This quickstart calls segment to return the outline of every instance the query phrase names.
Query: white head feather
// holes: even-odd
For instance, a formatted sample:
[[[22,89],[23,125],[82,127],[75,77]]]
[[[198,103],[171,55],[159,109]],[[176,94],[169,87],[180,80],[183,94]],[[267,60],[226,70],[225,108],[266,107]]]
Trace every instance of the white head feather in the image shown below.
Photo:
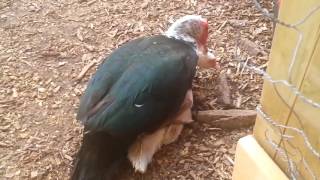
[[[174,22],[164,34],[166,36],[170,38],[173,38],[182,40],[193,43],[196,43],[196,39],[185,33],[181,32],[181,27],[183,27],[183,23],[187,21],[201,21],[206,22],[206,19],[203,18],[199,15],[188,15],[181,17],[181,18]]]

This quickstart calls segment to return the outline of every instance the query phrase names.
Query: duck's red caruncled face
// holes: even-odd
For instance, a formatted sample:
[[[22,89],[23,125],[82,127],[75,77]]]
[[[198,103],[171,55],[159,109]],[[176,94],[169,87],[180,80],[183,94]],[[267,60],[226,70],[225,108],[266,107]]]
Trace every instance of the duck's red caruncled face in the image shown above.
[[[208,37],[208,23],[206,19],[203,19],[205,20],[201,22],[201,33],[199,41],[202,45],[206,46]]]

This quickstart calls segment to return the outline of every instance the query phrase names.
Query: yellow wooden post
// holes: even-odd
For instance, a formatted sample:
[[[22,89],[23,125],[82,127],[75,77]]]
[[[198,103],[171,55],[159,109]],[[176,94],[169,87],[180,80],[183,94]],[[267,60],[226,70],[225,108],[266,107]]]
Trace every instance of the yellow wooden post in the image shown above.
[[[299,41],[299,31],[284,26],[278,25],[275,33],[267,73],[275,80],[286,80],[296,87],[289,87],[280,83],[272,83],[268,80],[265,80],[261,99],[262,111],[270,118],[272,122],[262,115],[258,115],[254,130],[254,136],[258,142],[275,162],[279,165],[284,172],[288,172],[289,167],[288,158],[291,162],[291,165],[295,166],[297,170],[296,174],[287,174],[288,176],[297,175],[306,179],[320,178],[320,158],[318,153],[320,153],[320,109],[305,102],[301,95],[316,102],[320,102],[320,11],[316,11],[298,26],[302,39],[297,51],[296,58],[293,59],[294,55],[294,51]],[[305,18],[314,8],[320,5],[320,0],[308,0],[304,1],[300,0],[283,0],[281,5],[280,14],[280,19],[289,24],[294,24]],[[289,66],[292,66],[292,73],[289,77]],[[277,124],[288,126],[293,128],[283,128]],[[258,162],[260,157],[257,157]]]
[[[234,169],[232,179],[235,180],[268,180],[266,179],[275,180],[288,180],[288,178],[268,155],[264,150],[257,142],[253,136],[247,136],[240,139],[237,145],[236,160],[235,158],[236,165]]]

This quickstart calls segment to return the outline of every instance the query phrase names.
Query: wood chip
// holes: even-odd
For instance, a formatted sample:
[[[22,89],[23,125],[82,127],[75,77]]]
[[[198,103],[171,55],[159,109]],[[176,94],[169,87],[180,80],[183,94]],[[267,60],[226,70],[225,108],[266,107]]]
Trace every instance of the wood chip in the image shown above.
[[[234,20],[229,20],[229,22],[232,26],[239,27],[243,27],[247,25],[248,24],[248,20],[240,20],[232,19]]]
[[[78,29],[77,30],[76,35],[79,40],[81,41],[85,40],[84,39],[81,32],[81,28],[80,28]]]
[[[230,108],[233,106],[231,98],[230,83],[229,85],[228,80],[226,74],[223,73],[219,75],[218,80],[218,87],[219,95],[218,102],[223,104],[225,107]]]
[[[0,147],[8,148],[9,147],[13,147],[11,146],[13,145],[9,144],[3,142],[0,142]]]
[[[64,61],[65,62],[60,62],[58,63],[58,67],[64,66],[64,65],[68,63]]]
[[[16,89],[17,88],[12,88],[12,97],[14,98],[18,97],[18,93]]]
[[[38,171],[36,169],[35,171],[31,171],[30,176],[31,179],[36,178],[38,175]]]
[[[242,47],[248,54],[252,56],[256,56],[260,54],[262,55],[266,55],[267,53],[260,49],[260,48],[257,44],[246,38],[241,38],[239,43],[240,47]]]

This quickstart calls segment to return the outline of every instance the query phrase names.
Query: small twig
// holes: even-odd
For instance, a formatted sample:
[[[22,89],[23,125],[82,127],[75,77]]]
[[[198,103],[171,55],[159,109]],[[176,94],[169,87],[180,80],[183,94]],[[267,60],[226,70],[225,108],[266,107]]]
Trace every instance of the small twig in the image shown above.
[[[226,154],[225,156],[228,161],[233,165],[234,165],[234,162],[230,156]]]
[[[223,130],[220,128],[210,127],[212,128],[208,128],[208,130],[219,131]]]
[[[76,82],[78,82],[82,80],[82,79],[89,69],[93,67],[97,62],[98,61],[93,60],[95,61],[92,61],[88,64],[85,66],[84,67],[79,74],[75,79]]]
[[[241,77],[243,73],[246,68],[246,67],[248,63],[249,59],[248,57],[243,65],[243,67],[240,73],[240,75]]]
[[[56,57],[62,55],[58,52],[50,51],[46,51],[42,53],[41,52],[41,56],[46,57]]]
[[[0,105],[1,104],[13,103],[17,101],[15,100],[2,100],[4,101],[0,101]]]
[[[228,21],[227,19],[226,21],[224,21],[218,29],[217,31],[219,31],[225,26]]]
[[[91,1],[90,1],[86,4],[89,6],[95,3],[97,0],[93,0]]]

